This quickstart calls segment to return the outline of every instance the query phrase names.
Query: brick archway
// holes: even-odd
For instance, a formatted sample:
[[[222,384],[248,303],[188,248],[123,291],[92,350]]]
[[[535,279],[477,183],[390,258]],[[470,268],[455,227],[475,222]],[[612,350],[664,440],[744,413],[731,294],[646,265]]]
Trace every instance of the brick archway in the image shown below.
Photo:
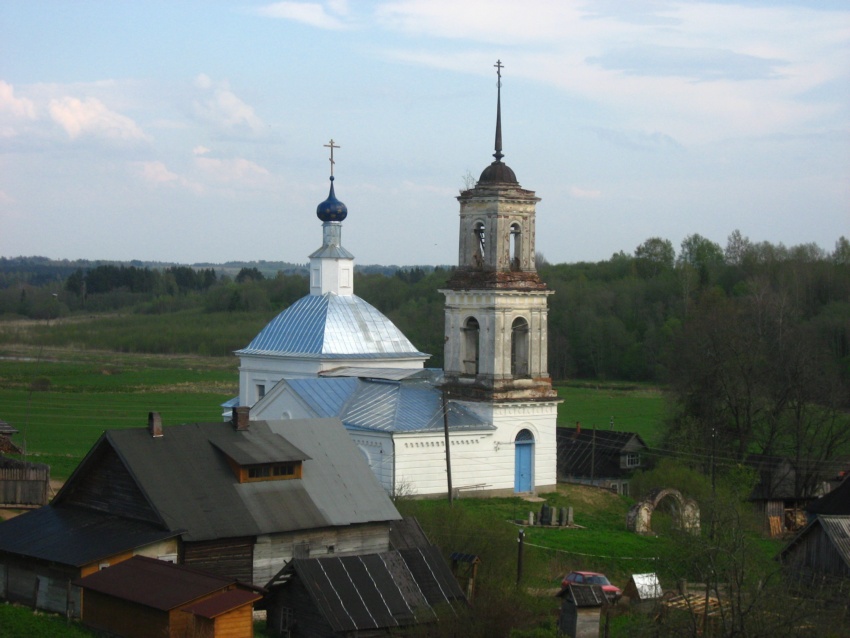
[[[676,504],[674,510],[674,520],[679,528],[695,534],[699,533],[700,527],[700,514],[698,504],[692,499],[685,499],[678,490],[671,488],[657,488],[648,494],[646,498],[632,506],[627,515],[627,529],[639,534],[652,534],[651,518],[657,506],[665,499],[672,498]]]

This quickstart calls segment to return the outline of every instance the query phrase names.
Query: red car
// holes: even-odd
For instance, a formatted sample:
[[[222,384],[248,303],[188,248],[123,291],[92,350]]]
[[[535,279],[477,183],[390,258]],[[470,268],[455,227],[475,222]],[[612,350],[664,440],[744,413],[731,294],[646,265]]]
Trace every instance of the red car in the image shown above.
[[[609,599],[617,598],[621,593],[620,588],[612,585],[605,575],[600,573],[585,571],[572,571],[566,575],[562,581],[562,587],[572,584],[589,585],[597,585],[601,586],[604,592]]]

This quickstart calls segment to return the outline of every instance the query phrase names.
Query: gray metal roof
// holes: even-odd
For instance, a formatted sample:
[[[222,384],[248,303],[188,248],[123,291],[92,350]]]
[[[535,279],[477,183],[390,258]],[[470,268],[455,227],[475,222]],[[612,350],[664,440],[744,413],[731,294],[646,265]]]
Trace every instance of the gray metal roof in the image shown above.
[[[295,559],[289,569],[295,573],[324,618],[335,632],[349,632],[385,629],[436,620],[435,607],[466,601],[463,594],[436,547],[429,546],[424,548],[354,556],[307,559]]]
[[[850,567],[850,516],[826,515],[820,515],[817,519],[832,542],[838,552],[842,557],[845,563]]]
[[[319,417],[339,417],[347,428],[392,432],[422,432],[444,430],[442,392],[430,379],[411,378],[399,380],[339,378],[310,378],[306,379],[289,379],[284,381]],[[491,430],[496,428],[457,403],[449,402],[447,407],[449,429],[453,431],[474,430]]]
[[[76,567],[80,567],[107,557],[179,535],[179,531],[165,530],[154,525],[99,512],[70,506],[56,507],[48,505],[20,515],[0,524],[0,551]]]
[[[236,352],[240,355],[265,354],[344,358],[394,358],[429,357],[426,353],[419,352],[395,325],[375,308],[357,296],[351,295],[341,296],[331,293],[323,295],[308,295],[295,302],[266,325],[246,348]]]
[[[349,377],[375,379],[395,380],[399,381],[404,379],[413,378],[428,378],[439,382],[443,375],[443,371],[431,368],[391,368],[353,367],[336,368],[320,372],[319,376],[326,378],[337,377]]]
[[[248,430],[238,431],[228,422],[189,424],[165,427],[163,437],[153,439],[145,428],[107,431],[98,445],[110,445],[118,454],[151,506],[171,530],[185,530],[182,538],[193,541],[264,534],[400,519],[399,514],[360,455],[338,419],[311,419],[282,421],[252,421]],[[305,456],[300,479],[238,483],[226,457],[278,459],[292,455],[293,448]],[[61,503],[67,484],[54,500]],[[268,448],[260,455],[257,451],[262,447]]]

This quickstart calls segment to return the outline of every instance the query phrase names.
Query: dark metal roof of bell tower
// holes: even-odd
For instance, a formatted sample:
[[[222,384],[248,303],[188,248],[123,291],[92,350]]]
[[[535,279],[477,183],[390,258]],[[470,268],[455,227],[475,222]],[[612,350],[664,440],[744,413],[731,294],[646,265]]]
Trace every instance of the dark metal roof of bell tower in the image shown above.
[[[479,179],[479,184],[484,183],[506,183],[517,184],[518,182],[515,174],[513,170],[501,161],[504,156],[502,152],[501,111],[500,100],[501,78],[501,69],[504,67],[499,59],[497,63],[493,66],[497,68],[497,116],[496,125],[494,161],[483,171]]]

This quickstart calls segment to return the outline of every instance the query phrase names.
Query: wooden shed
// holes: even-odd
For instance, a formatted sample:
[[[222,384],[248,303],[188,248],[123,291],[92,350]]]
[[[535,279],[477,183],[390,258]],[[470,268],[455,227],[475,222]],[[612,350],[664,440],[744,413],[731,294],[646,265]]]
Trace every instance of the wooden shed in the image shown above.
[[[820,515],[799,533],[782,551],[780,555],[783,564],[798,574],[799,579],[805,576],[850,579],[850,516]]]
[[[146,638],[152,636],[175,638],[248,638],[253,637],[253,603],[261,598],[260,594],[232,579],[224,578],[185,566],[143,557],[138,556],[75,581],[82,590],[82,622],[95,630],[128,638]]]
[[[330,638],[351,638],[390,634],[405,627],[436,621],[442,609],[466,603],[464,595],[437,548],[433,545],[358,556],[294,559],[267,586],[270,592],[264,603],[268,611],[267,632],[275,636],[302,636]]]
[[[659,581],[655,573],[632,574],[623,592],[623,597],[627,598],[633,609],[642,610],[648,610],[654,607],[662,596],[663,592]]]
[[[562,603],[559,621],[559,631],[573,638],[598,638],[599,634],[602,607],[608,604],[606,595],[600,585],[579,585],[571,584],[561,590],[557,596],[562,598]]]

